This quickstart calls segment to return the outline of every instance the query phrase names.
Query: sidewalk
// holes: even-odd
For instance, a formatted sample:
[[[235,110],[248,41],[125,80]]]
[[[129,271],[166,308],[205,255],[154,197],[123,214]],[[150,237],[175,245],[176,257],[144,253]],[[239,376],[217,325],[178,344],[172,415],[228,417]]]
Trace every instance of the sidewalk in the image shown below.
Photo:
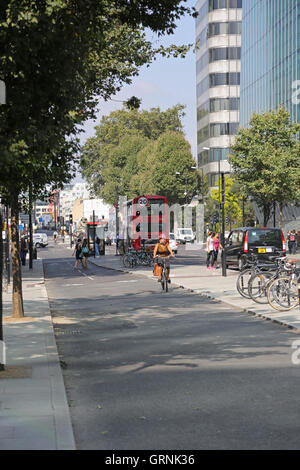
[[[207,270],[205,266],[198,264],[195,257],[195,264],[191,265],[171,265],[171,280],[173,285],[191,290],[203,296],[220,301],[246,312],[259,316],[263,318],[300,331],[300,309],[297,308],[289,312],[278,312],[273,309],[267,304],[258,304],[251,300],[241,297],[238,293],[236,287],[236,281],[239,273],[235,270],[227,269],[227,277],[222,277],[222,269],[212,270]],[[102,267],[142,275],[153,279],[152,268],[138,267],[132,270],[123,267],[119,256],[110,255],[106,255],[95,258],[89,258],[90,262]],[[291,256],[291,257],[300,261],[300,255]]]
[[[11,315],[11,285],[8,293],[4,293],[4,339],[6,346],[6,360],[7,364],[4,372],[0,372],[0,450],[75,450],[75,445],[66,394],[58,356],[44,280],[42,261],[37,259],[34,263],[33,270],[29,271],[28,265],[23,268],[23,290],[25,318],[20,320],[12,320]]]

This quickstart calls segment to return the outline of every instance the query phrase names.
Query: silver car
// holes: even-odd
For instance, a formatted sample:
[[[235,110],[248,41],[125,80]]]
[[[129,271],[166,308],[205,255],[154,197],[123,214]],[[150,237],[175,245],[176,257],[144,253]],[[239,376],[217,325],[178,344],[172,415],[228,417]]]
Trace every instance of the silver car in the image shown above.
[[[178,243],[175,238],[175,234],[174,233],[170,233],[169,238],[169,244],[171,249],[173,253],[177,254],[178,247]]]
[[[46,247],[48,244],[48,237],[46,233],[34,233],[33,236],[33,242],[34,246],[38,248],[39,247]]]

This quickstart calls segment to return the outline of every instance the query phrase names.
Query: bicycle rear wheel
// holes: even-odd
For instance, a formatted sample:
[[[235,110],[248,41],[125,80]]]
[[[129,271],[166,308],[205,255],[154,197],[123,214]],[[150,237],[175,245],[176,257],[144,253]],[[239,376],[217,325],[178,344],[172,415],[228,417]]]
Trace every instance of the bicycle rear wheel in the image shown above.
[[[299,304],[298,283],[294,280],[289,277],[281,277],[274,280],[269,286],[267,290],[267,295],[268,301],[271,307],[278,311],[288,311],[293,309]]]
[[[124,267],[129,268],[130,266],[130,264],[129,255],[127,254],[122,257],[122,262],[124,266]]]
[[[264,304],[268,304],[267,293],[267,288],[274,275],[268,271],[263,273],[257,273],[251,276],[248,285],[248,292],[251,299],[257,303]]]
[[[168,292],[168,275],[166,269],[164,272],[164,277],[165,291]]]
[[[246,269],[239,274],[236,285],[238,291],[240,295],[246,298],[250,299],[250,296],[248,290],[248,283],[250,279],[254,272],[250,269]]]

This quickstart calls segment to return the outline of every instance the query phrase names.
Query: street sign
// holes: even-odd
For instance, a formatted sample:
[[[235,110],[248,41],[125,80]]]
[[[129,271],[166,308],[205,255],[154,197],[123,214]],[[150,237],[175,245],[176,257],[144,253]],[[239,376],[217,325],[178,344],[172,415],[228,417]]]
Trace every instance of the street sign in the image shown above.
[[[147,198],[143,197],[140,197],[138,200],[138,204],[142,207],[146,207],[148,205],[148,201]]]
[[[23,231],[24,227],[24,225],[23,224],[19,224],[19,231]]]

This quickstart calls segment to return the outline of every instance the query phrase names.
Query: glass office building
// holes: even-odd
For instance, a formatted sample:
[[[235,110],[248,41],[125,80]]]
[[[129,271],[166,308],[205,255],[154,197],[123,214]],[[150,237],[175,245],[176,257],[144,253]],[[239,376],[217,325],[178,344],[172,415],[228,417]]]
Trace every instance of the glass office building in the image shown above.
[[[242,0],[199,0],[195,6],[199,14],[196,20],[196,39],[197,43],[196,62],[197,86],[197,149],[198,165],[208,177],[210,186],[214,186],[220,172],[230,172],[230,166],[228,162],[228,154],[239,125],[240,87],[241,32],[242,26]]]
[[[289,110],[294,121],[300,122],[300,81],[300,56],[300,0],[245,0],[243,6],[242,45],[241,94],[240,121],[242,126],[246,126],[254,112],[259,113],[276,109],[281,106]]]
[[[290,111],[292,121],[300,122],[300,0],[245,0],[243,5],[241,72],[240,120],[241,126],[247,126],[253,113],[260,113],[277,109],[281,106]],[[283,219],[284,231],[293,229],[300,230],[300,208],[295,206],[286,206],[283,210]],[[261,212],[257,206],[255,210],[260,223],[264,222]],[[279,212],[277,207],[275,217],[278,222]]]

